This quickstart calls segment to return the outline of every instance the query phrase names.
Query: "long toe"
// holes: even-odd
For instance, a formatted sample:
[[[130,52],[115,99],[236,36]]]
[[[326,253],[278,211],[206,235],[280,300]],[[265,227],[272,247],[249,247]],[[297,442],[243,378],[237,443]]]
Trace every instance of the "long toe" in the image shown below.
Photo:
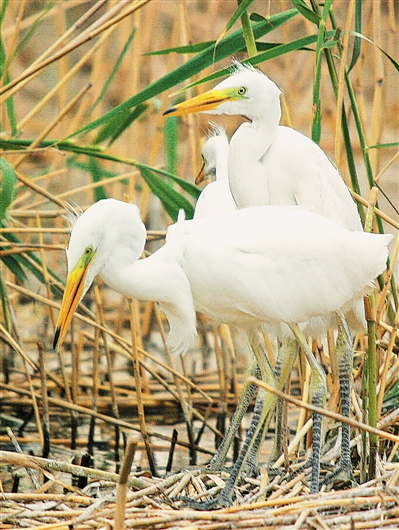
[[[327,485],[343,487],[354,487],[359,486],[354,476],[353,472],[352,463],[341,459],[335,469],[326,475],[326,477],[321,481],[321,485]]]
[[[231,495],[227,495],[222,491],[218,496],[212,499],[207,500],[203,501],[199,501],[188,497],[183,497],[179,498],[183,501],[181,508],[191,508],[200,511],[210,511],[229,507],[233,504],[233,500]]]

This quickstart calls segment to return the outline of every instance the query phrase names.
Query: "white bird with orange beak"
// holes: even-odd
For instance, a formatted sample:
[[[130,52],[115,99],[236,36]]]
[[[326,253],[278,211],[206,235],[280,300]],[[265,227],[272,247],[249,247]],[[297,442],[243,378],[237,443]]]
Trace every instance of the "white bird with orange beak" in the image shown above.
[[[137,206],[112,199],[96,202],[78,218],[73,226],[67,252],[68,276],[54,338],[54,349],[60,348],[74,311],[98,273],[111,288],[130,297],[160,302],[170,325],[168,341],[174,353],[185,353],[196,337],[196,310],[217,321],[237,325],[245,331],[264,380],[276,387],[273,372],[263,351],[259,346],[258,331],[263,327],[277,335],[295,336],[320,379],[324,375],[316,363],[298,324],[316,317],[340,313],[384,270],[388,254],[387,246],[392,236],[348,231],[331,221],[299,207],[260,207],[238,210],[231,213],[176,223],[169,228],[165,245],[148,258],[140,259],[145,245],[146,231]],[[215,499],[215,505],[230,505],[232,491],[227,489],[220,498]],[[266,392],[264,399],[270,410],[274,405],[276,397]],[[264,419],[262,417],[251,441],[255,441]],[[240,466],[245,464],[245,454]]]

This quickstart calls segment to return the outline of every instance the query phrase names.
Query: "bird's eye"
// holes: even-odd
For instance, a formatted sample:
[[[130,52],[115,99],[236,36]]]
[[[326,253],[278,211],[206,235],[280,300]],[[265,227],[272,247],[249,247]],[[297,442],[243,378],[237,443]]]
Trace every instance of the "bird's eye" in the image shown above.
[[[92,246],[89,246],[85,249],[84,254],[87,258],[88,257],[92,254],[93,250]]]
[[[246,94],[247,90],[247,88],[243,86],[238,89],[238,95],[242,96]]]

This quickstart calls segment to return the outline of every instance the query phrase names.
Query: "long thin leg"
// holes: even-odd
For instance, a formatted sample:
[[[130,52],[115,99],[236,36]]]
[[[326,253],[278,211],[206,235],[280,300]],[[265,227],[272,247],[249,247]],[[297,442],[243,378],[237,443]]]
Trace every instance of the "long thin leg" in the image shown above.
[[[348,418],[350,417],[350,399],[353,358],[352,337],[347,323],[343,315],[337,314],[338,326],[338,333],[336,345],[336,351],[340,386],[341,408],[342,415]],[[334,471],[326,476],[322,483],[327,483],[340,474],[344,473],[349,481],[356,485],[354,477],[350,452],[350,426],[346,423],[342,423],[341,430],[342,434],[341,445],[341,454],[339,464]]]
[[[281,390],[284,386],[292,369],[298,353],[298,345],[297,341],[290,338],[285,338],[279,346],[277,359],[274,371],[275,376],[278,381],[278,389]],[[259,455],[271,418],[268,416],[261,432],[247,458],[246,469],[246,473],[250,475],[254,475],[259,459]],[[282,451],[282,431],[281,427],[282,415],[279,411],[279,406],[282,413],[283,403],[283,399],[277,399],[276,430],[274,437],[274,441],[272,454],[269,460],[269,464],[274,463],[280,455]]]
[[[247,457],[257,439],[269,412],[273,410],[277,399],[275,395],[260,389],[259,394],[262,406],[256,408],[251,424],[239,455],[223,490],[216,498],[210,501],[200,502],[189,499],[186,500],[186,505],[201,510],[217,509],[215,508],[230,506],[232,502],[232,496],[234,487],[243,469]],[[273,370],[269,362],[269,360],[261,345],[257,332],[248,334],[249,341],[260,369],[263,381],[267,382],[271,386],[276,387],[276,383]]]
[[[275,431],[274,435],[272,452],[268,461],[269,465],[272,465],[279,457],[282,452],[283,428],[283,422],[284,402],[282,398],[278,398],[277,400],[275,416]],[[284,353],[283,344],[279,344],[278,353],[274,370],[276,377],[279,381],[281,372],[281,366],[283,361]]]
[[[314,357],[302,332],[297,324],[290,325],[290,326],[311,367],[311,372],[310,395],[312,404],[319,407],[323,406],[325,397],[327,393],[326,377],[324,372]],[[321,448],[321,436],[322,418],[320,414],[313,414],[313,445],[312,466],[311,493],[317,493],[319,489],[320,456]]]
[[[258,386],[248,382],[248,378],[251,376],[258,378],[260,377],[260,371],[256,359],[254,358],[248,370],[238,404],[231,420],[227,431],[217,451],[210,461],[209,466],[211,469],[218,470],[223,467],[228,451],[236,435],[245,413],[254,396]]]

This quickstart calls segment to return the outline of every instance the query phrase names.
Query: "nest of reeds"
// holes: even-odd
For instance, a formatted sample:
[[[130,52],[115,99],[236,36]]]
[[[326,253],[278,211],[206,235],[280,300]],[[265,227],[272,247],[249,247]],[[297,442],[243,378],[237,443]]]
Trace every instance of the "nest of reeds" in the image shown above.
[[[284,451],[272,470],[267,466],[274,430],[270,428],[255,476],[242,476],[235,490],[235,506],[210,512],[185,508],[185,498],[210,499],[224,487],[229,468],[235,460],[252,410],[245,416],[241,435],[229,454],[226,470],[211,474],[205,467],[219,443],[239,397],[249,359],[245,342],[237,329],[223,330],[198,314],[199,341],[183,360],[172,358],[164,340],[168,325],[156,304],[127,301],[98,282],[77,313],[61,353],[52,351],[53,332],[66,272],[64,250],[68,237],[67,204],[78,210],[106,196],[122,199],[124,195],[139,205],[148,230],[148,253],[161,246],[166,228],[183,208],[189,218],[200,191],[192,184],[201,164],[200,151],[207,122],[192,115],[184,122],[160,116],[183,83],[202,78],[229,64],[232,57],[247,59],[250,49],[250,24],[256,30],[258,66],[278,83],[283,92],[283,122],[316,138],[338,167],[363,212],[374,211],[373,231],[389,231],[397,237],[398,106],[397,17],[395,1],[367,3],[331,1],[329,13],[317,2],[246,2],[235,19],[235,2],[71,1],[46,4],[22,1],[4,2],[0,13],[0,150],[0,341],[2,369],[0,377],[0,528],[176,528],[182,526],[193,528],[398,528],[399,460],[398,306],[394,272],[398,245],[391,244],[391,272],[375,284],[375,349],[371,349],[367,334],[354,337],[352,409],[352,457],[358,488],[337,481],[310,497],[308,469],[302,469],[312,450],[307,363],[300,357],[285,390]],[[324,421],[324,473],[338,462],[340,442],[340,408],[332,333],[322,342],[313,342],[313,351],[326,370],[329,392]],[[376,401],[370,422],[370,350],[374,356]],[[237,118],[220,119],[231,134],[237,125]],[[267,349],[273,363],[276,346],[265,335]],[[376,205],[368,192],[377,185],[380,189]],[[249,18],[249,9],[261,16]]]

